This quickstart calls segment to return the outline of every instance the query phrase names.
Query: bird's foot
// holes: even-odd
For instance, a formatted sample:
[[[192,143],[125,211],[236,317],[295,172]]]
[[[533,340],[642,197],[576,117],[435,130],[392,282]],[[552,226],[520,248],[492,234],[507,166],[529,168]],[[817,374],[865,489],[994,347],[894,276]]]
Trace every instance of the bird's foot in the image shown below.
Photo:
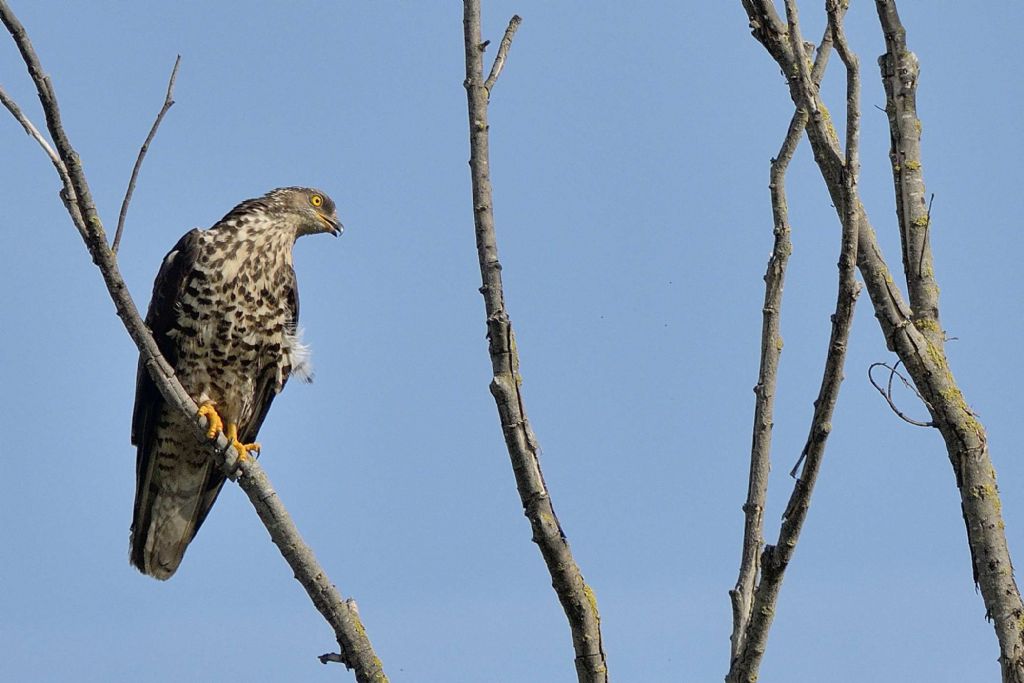
[[[250,452],[255,452],[258,457],[261,447],[259,443],[255,443],[244,444],[239,441],[237,437],[238,430],[237,425],[233,423],[229,423],[225,432],[230,442],[231,447],[235,449],[238,455],[238,461],[243,462],[248,460]]]
[[[223,430],[224,426],[223,421],[217,412],[213,404],[208,402],[201,405],[196,416],[199,418],[205,418],[207,422],[207,431],[206,435],[208,439],[212,439],[216,438],[217,434]]]

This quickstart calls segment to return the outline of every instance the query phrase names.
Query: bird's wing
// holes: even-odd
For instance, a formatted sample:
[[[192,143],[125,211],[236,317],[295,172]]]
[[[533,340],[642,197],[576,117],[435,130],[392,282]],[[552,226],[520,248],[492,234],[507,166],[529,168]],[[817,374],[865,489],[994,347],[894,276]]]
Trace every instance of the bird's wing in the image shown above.
[[[174,329],[179,301],[188,284],[199,249],[201,230],[195,229],[184,235],[165,257],[155,281],[152,296],[146,318],[146,322],[162,354],[172,368],[176,367],[178,360],[178,344],[168,333]],[[164,399],[140,357],[137,373],[136,395],[132,422],[131,441],[137,448],[137,481],[132,528],[134,534],[145,534],[148,530],[152,504],[150,482],[153,475],[156,430],[164,403]],[[215,498],[223,482],[223,474],[219,480],[215,476],[209,477],[204,487],[204,497]],[[132,542],[133,561],[141,568],[144,542]],[[220,472],[215,468],[211,468],[211,474]]]
[[[186,286],[196,260],[201,230],[194,229],[183,236],[164,258],[154,284],[152,296],[145,320],[161,352],[171,367],[175,367],[178,359],[177,344],[168,334],[174,326],[178,302]],[[137,374],[136,394],[132,424],[131,441],[133,445],[143,447],[151,438],[156,417],[163,399],[140,356]]]
[[[239,425],[239,438],[244,444],[255,441],[258,433],[276,395],[282,391],[288,380],[291,370],[290,365],[281,366],[284,361],[279,356],[262,365],[259,369],[255,387],[253,406],[253,417]],[[288,306],[289,320],[285,327],[294,333],[297,329],[299,312],[299,301],[296,277],[293,268],[287,268],[285,300]],[[281,354],[285,354],[282,346]]]

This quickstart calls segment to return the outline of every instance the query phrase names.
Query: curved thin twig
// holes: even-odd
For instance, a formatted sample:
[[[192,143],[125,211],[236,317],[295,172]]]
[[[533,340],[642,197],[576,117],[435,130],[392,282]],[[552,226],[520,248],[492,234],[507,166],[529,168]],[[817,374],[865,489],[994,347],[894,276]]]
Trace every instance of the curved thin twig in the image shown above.
[[[138,175],[142,164],[149,147],[166,113],[174,103],[173,96],[173,91],[181,59],[181,55],[177,55],[169,80],[164,102],[140,150],[131,174],[130,179],[120,211],[114,239],[110,250],[116,255],[118,251],[124,227],[127,212],[136,184]]]
[[[934,421],[922,422],[909,417],[896,406],[892,396],[892,385],[894,377],[898,377],[908,389],[914,392],[923,403],[930,408],[930,405],[907,378],[903,374],[898,372],[898,367],[902,361],[898,361],[895,365],[891,366],[883,362],[876,362],[871,364],[868,369],[868,377],[871,384],[886,400],[892,410],[898,417],[912,425],[923,427],[936,427]],[[873,378],[873,370],[877,367],[883,367],[890,371],[887,387],[883,389]]]

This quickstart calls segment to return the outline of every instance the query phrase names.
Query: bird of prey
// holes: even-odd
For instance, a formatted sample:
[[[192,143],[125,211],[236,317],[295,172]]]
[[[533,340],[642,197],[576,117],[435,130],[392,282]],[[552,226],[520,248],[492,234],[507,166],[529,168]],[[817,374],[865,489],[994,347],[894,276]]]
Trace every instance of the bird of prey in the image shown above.
[[[185,388],[201,408],[193,419],[165,402],[140,358],[132,427],[132,442],[137,448],[137,483],[131,532],[130,561],[140,571],[163,581],[173,575],[224,484],[225,476],[210,456],[209,444],[197,440],[191,420],[205,417],[211,440],[222,430],[243,459],[260,447],[254,442],[273,400],[291,375],[310,381],[309,349],[300,340],[298,326],[299,301],[292,257],[293,242],[300,236],[318,233],[342,234],[334,203],[323,191],[289,186],[243,202],[207,230],[195,229],[185,234],[165,257],[155,281],[146,321],[162,353]]]

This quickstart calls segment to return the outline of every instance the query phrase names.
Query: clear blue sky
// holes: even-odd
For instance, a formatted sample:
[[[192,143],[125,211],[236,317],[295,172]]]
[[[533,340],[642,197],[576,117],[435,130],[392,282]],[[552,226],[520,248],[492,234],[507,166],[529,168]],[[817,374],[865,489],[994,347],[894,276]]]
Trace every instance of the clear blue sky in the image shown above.
[[[357,599],[371,638],[393,681],[495,683],[574,680],[569,632],[521,510],[491,397],[470,199],[460,2],[214,3],[12,2],[30,33],[60,97],[67,131],[81,155],[103,217],[112,230],[134,157],[159,106],[175,54],[183,56],[174,105],[149,152],[119,258],[137,304],[144,308],[161,257],[185,230],[212,224],[237,202],[280,185],[313,184],[333,194],[348,230],[342,239],[305,238],[295,247],[304,327],[315,352],[316,383],[289,385],[264,426],[262,464],[340,591]],[[727,669],[731,587],[738,567],[765,263],[772,242],[766,179],[792,110],[780,71],[749,34],[741,3],[485,1],[485,33],[496,42],[514,11],[525,17],[490,108],[497,227],[509,307],[518,335],[528,410],[544,450],[543,468],[571,546],[599,600],[612,679],[620,681],[718,681]],[[314,657],[337,647],[238,488],[228,485],[172,581],[156,583],[127,564],[136,454],[128,442],[137,354],[57,196],[58,180],[41,151],[3,111],[0,126],[3,319],[0,482],[0,680],[352,680]],[[998,647],[974,587],[953,475],[938,433],[898,422],[864,378],[869,362],[890,360],[865,295],[859,305],[842,394],[813,508],[782,594],[762,674],[764,681],[996,680]],[[927,189],[935,194],[932,240],[953,369],[989,432],[1012,550],[1024,567],[1024,474],[1020,446],[1022,302],[1019,162],[1022,153],[1019,3],[976,11],[904,1],[900,8],[923,69],[919,96]],[[787,284],[768,534],[774,537],[817,392],[833,304],[839,227],[804,142],[788,176],[795,248]],[[872,2],[860,0],[850,10],[848,34],[864,65],[862,192],[891,266],[899,266],[884,104],[874,59],[884,50]],[[0,42],[1,84],[42,124],[30,82],[7,35]],[[817,40],[824,22],[818,3],[803,3],[804,36]],[[834,60],[825,93],[841,121],[843,76]],[[925,413],[903,394],[906,412]]]

